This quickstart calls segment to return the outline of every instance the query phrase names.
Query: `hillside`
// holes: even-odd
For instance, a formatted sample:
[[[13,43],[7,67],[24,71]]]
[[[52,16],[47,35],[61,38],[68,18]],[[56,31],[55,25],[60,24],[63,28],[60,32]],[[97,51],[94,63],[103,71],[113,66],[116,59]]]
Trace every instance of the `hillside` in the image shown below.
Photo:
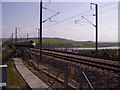
[[[95,47],[95,42],[91,41],[76,41],[68,39],[58,38],[43,38],[43,45],[54,45],[61,46],[61,48],[63,44],[63,46],[74,47]],[[112,43],[108,42],[110,43],[105,42],[103,43],[104,42],[99,42],[99,47],[104,47],[109,46],[107,47],[112,46],[116,46],[119,44],[117,43]],[[35,38],[35,40],[37,44],[37,40]]]
[[[60,38],[48,38],[50,37],[46,38],[47,37],[43,38],[43,42],[42,43],[43,45],[47,45],[52,46],[50,45],[55,46],[56,46],[63,47],[61,46],[74,47],[95,47],[95,42],[91,41],[76,41],[68,39]],[[99,44],[99,47],[105,47],[114,46],[118,46],[118,43],[106,42],[99,42],[98,46]],[[29,38],[29,40],[31,39],[34,40],[37,44],[38,42],[38,38]],[[7,39],[3,38],[5,39],[2,39],[4,43]],[[25,41],[26,39],[27,38],[23,38],[22,41]],[[17,41],[21,41],[21,39],[20,39]]]

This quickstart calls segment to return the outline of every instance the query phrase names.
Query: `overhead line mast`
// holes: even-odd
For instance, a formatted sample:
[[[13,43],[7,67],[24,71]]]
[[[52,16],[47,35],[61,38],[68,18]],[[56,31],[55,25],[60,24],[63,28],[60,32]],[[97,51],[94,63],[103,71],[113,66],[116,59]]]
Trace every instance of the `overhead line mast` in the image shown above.
[[[92,9],[92,5],[96,6],[95,7],[95,14],[92,15],[96,17],[96,24],[94,24],[87,19],[83,16],[80,16],[84,19],[96,28],[96,43],[95,44],[96,48],[95,46],[96,52],[96,56],[98,56],[98,4],[94,3],[89,3],[91,4],[90,9]],[[75,23],[80,21],[81,20],[76,20]]]
[[[42,0],[40,0],[40,30],[39,28],[40,32],[39,30],[40,34],[39,42],[40,46],[39,44],[40,50],[40,60],[42,63]]]
[[[98,56],[98,5],[99,4],[91,3],[91,5],[95,5],[95,10],[96,22],[96,56]]]
[[[15,28],[15,44],[17,41],[17,32],[18,34],[17,29],[19,28]]]

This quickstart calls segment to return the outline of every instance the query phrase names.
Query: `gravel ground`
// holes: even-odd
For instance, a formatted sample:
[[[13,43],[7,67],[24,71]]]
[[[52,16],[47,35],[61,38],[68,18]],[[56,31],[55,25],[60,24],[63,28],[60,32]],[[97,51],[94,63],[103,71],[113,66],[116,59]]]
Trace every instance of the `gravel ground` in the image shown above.
[[[77,64],[79,67],[80,65],[81,69],[82,67],[87,76],[89,80],[95,89],[107,89],[111,88],[118,89],[120,88],[120,74],[112,72],[113,71],[108,71],[104,70],[89,66],[81,64]],[[59,62],[63,62],[63,60],[61,59],[56,58],[49,56],[43,55],[44,65],[49,68],[50,68],[50,73],[51,73],[55,75],[57,75],[57,74],[60,70],[62,66],[63,65]],[[51,85],[51,81],[52,83],[53,81],[51,78],[49,78],[44,74],[40,71],[39,72],[29,66],[27,67],[34,73],[42,80],[48,85]],[[59,82],[55,82],[53,86],[51,87],[54,88],[63,88],[63,84],[62,86]],[[85,82],[84,86],[85,88],[88,87]],[[58,76],[61,78],[63,78],[63,75],[60,75],[62,76]],[[65,61],[68,62],[70,61]],[[50,82],[49,80],[50,79]]]
[[[88,78],[92,84],[94,88],[120,88],[120,72],[119,74],[117,73],[111,72],[113,71],[108,71],[104,70],[89,66],[80,64],[76,64],[79,65],[82,69],[83,67],[83,69],[86,74]],[[56,60],[62,61],[64,60],[59,59],[49,56],[44,56],[44,60],[48,60],[45,62],[52,60],[53,60],[53,63],[55,59]],[[53,66],[54,64],[55,66],[59,64],[56,63],[56,65],[54,62]]]

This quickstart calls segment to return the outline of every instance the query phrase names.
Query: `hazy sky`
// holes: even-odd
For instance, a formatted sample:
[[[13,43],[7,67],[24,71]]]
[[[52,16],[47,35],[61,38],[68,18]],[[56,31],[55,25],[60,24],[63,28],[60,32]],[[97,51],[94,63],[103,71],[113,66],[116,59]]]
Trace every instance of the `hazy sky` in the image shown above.
[[[57,12],[61,12],[60,13],[44,23],[43,24],[43,37],[57,37],[70,39],[80,41],[95,41],[95,27],[88,23],[85,19],[84,19],[80,17],[83,16],[87,19],[94,24],[95,24],[95,16],[91,16],[95,13],[95,9],[94,5],[92,10],[90,10],[90,2],[52,2],[52,0],[51,1],[50,3],[46,2],[43,3],[43,7],[47,8],[47,10],[43,8],[43,20],[44,20],[57,13]],[[26,37],[27,32],[28,33],[30,37],[37,37],[37,29],[35,28],[39,28],[39,3],[37,2],[2,2],[2,37],[10,37],[12,32],[14,34],[16,26],[18,29],[19,27],[18,33],[18,37]],[[99,41],[110,41],[114,42],[118,40],[118,3],[116,2],[96,2],[99,6],[99,13],[98,11],[99,16],[98,20],[99,24]],[[76,20],[80,20],[80,22],[75,23]]]

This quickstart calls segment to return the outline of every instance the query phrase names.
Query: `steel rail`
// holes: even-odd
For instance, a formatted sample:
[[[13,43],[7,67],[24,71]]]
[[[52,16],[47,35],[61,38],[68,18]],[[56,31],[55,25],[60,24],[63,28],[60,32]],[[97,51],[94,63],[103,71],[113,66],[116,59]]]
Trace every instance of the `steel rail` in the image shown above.
[[[49,52],[45,52],[43,49],[43,54],[46,55],[51,56],[62,59],[66,61],[70,61],[76,63],[80,63],[81,64],[90,66],[98,68],[105,70],[112,71],[116,73],[120,73],[120,66],[118,65],[119,66],[110,64],[100,62],[92,61],[84,59],[82,59],[75,57],[64,55],[62,55],[55,53],[50,52],[52,53]],[[36,51],[36,50],[35,49],[35,51]]]

